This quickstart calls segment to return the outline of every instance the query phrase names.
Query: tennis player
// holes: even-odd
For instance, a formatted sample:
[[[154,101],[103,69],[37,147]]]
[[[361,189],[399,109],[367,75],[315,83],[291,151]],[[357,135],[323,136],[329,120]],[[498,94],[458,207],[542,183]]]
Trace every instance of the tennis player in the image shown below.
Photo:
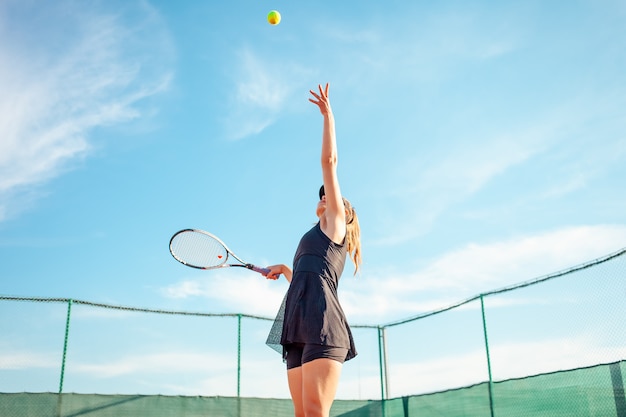
[[[321,160],[323,184],[319,191],[319,201],[315,212],[320,221],[302,237],[295,254],[292,269],[283,264],[269,266],[270,272],[265,275],[270,279],[276,279],[283,274],[290,283],[285,303],[284,321],[280,343],[283,347],[283,356],[287,365],[288,382],[296,417],[328,417],[337,389],[343,363],[357,355],[350,328],[338,299],[337,288],[348,254],[355,265],[355,275],[361,263],[360,230],[356,212],[348,200],[342,197],[337,174],[338,161],[334,119],[328,95],[330,85],[326,84],[325,88],[318,86],[318,92],[310,91],[312,97],[308,99],[318,107],[323,117],[323,127]]]

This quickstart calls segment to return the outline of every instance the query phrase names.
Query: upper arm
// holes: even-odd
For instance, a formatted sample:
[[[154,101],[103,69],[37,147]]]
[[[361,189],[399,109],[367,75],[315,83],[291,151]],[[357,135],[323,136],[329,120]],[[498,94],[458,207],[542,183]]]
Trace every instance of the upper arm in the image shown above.
[[[324,184],[326,199],[326,209],[324,214],[325,220],[325,224],[322,230],[333,242],[340,244],[342,243],[346,234],[345,209],[336,173],[336,166],[329,167],[329,172],[325,172],[325,168],[323,168],[324,178]]]

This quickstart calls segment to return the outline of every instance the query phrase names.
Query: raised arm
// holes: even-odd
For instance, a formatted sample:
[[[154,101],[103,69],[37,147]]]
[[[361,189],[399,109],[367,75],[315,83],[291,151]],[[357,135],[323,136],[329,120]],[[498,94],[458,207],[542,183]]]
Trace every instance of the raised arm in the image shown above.
[[[341,243],[345,237],[346,231],[345,211],[337,175],[338,156],[337,152],[335,128],[335,122],[328,95],[329,89],[328,82],[323,89],[321,85],[318,85],[318,92],[309,90],[313,97],[308,100],[318,106],[323,117],[322,149],[321,150],[321,162],[323,181],[325,192],[325,209],[323,213],[320,217],[320,225],[324,233],[332,240],[337,243]]]

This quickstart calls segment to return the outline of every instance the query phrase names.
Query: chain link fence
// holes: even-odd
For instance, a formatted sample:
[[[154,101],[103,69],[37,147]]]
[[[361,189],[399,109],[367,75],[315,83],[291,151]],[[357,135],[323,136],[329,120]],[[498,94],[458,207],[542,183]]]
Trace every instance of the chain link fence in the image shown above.
[[[568,270],[509,287],[485,293],[439,310],[387,324],[352,326],[360,354],[344,368],[333,416],[354,416],[609,416],[626,417],[623,377],[626,355],[626,249]],[[281,356],[263,345],[273,319],[242,314],[217,314],[125,307],[71,299],[0,296],[0,416],[204,415],[256,416],[265,415],[293,415]]]

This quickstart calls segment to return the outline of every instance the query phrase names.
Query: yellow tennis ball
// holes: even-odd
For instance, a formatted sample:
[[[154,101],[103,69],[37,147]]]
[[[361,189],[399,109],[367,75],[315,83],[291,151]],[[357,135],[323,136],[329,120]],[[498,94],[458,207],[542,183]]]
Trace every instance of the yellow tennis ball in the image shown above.
[[[278,11],[274,10],[273,10],[269,12],[267,18],[268,22],[272,25],[277,25],[280,23],[281,17],[280,13]]]

